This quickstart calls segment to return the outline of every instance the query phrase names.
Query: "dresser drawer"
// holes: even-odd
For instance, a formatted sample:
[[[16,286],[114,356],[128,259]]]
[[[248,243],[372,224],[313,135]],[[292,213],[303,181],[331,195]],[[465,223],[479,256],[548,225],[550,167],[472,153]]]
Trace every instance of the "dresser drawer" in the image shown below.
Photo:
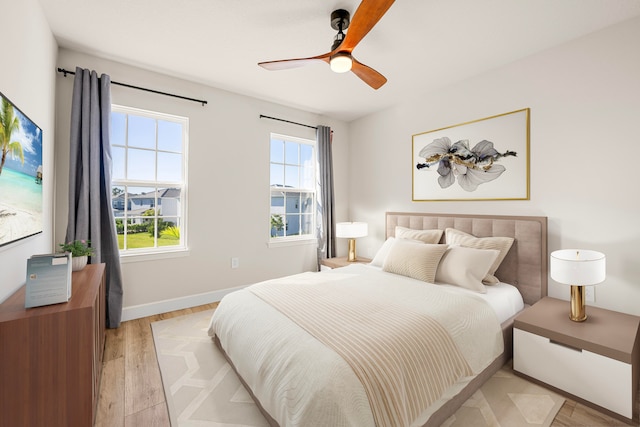
[[[632,365],[585,350],[573,348],[554,342],[549,339],[529,332],[514,328],[514,353],[513,362],[515,370],[624,416],[628,418],[632,418],[633,408],[632,397],[633,393],[632,376]]]

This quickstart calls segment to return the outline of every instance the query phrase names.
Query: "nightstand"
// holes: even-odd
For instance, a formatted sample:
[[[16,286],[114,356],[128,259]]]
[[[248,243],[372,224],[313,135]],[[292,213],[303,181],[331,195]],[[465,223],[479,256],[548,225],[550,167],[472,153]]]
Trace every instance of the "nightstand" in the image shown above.
[[[343,257],[338,257],[323,259],[320,264],[330,268],[338,268],[343,267],[354,264],[361,263],[370,263],[371,259],[366,258],[362,257],[357,257],[356,262],[351,262],[347,261],[347,256]]]
[[[513,368],[520,375],[551,386],[559,392],[569,394],[572,398],[625,421],[638,422],[638,411],[635,405],[639,378],[640,341],[638,335],[640,323],[640,317],[593,307],[587,309],[588,319],[582,323],[569,320],[569,301],[546,297],[524,311],[514,320],[514,345]]]

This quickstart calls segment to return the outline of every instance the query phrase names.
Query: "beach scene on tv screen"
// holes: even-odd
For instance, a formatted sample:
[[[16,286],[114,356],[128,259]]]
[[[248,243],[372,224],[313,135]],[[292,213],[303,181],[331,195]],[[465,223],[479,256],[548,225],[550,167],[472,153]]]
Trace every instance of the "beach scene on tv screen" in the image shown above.
[[[42,130],[8,99],[0,92],[0,246],[31,236],[38,233],[42,232],[42,185],[44,178],[42,164]]]

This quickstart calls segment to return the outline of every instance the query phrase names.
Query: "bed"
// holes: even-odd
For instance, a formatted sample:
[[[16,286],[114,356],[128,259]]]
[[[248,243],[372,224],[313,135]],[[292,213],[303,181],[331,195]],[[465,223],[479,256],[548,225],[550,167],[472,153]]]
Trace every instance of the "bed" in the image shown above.
[[[493,374],[511,358],[513,318],[523,307],[534,303],[547,294],[547,217],[464,215],[388,212],[385,216],[385,242],[370,265],[355,265],[320,273],[305,273],[259,283],[225,296],[212,316],[209,331],[271,425],[276,426],[439,426]]]

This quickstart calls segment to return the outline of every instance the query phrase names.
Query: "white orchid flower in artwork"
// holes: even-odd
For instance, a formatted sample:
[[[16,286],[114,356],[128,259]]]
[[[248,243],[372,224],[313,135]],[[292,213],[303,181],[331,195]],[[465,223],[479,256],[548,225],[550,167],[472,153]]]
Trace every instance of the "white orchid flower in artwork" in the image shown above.
[[[495,180],[507,169],[503,166],[494,163],[502,157],[516,156],[517,152],[507,151],[502,154],[497,151],[492,141],[482,140],[470,150],[468,140],[461,140],[452,144],[450,138],[442,137],[435,140],[420,150],[419,157],[424,158],[425,162],[416,165],[417,169],[430,168],[437,165],[438,181],[441,188],[449,188],[457,180],[459,185],[466,191],[471,192],[476,190],[480,184]]]

